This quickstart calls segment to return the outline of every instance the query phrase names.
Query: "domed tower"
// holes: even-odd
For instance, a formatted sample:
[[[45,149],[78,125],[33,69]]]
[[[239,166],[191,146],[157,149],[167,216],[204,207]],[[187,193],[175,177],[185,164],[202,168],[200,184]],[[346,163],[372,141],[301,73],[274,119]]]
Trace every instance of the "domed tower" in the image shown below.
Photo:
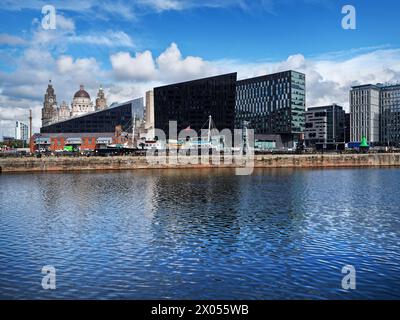
[[[95,107],[96,111],[103,110],[107,108],[107,104],[104,92],[102,87],[101,84],[97,95],[96,103]]]
[[[77,116],[85,114],[91,112],[95,111],[94,108],[93,104],[87,91],[84,90],[84,85],[80,85],[80,90],[75,93],[72,103],[72,110],[71,115],[73,116]]]
[[[54,122],[57,122],[58,115],[57,112],[57,106],[56,95],[50,79],[48,85],[46,92],[44,96],[44,101],[42,111],[42,126],[46,126],[49,125]]]

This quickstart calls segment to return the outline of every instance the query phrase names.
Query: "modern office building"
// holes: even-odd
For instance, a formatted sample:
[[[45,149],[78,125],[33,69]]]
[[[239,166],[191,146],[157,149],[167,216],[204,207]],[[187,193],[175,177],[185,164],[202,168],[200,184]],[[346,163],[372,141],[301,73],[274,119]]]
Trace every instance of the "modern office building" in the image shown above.
[[[292,70],[238,81],[237,82],[236,104],[235,111],[235,127],[242,128],[245,126],[254,130],[255,134],[268,135],[270,140],[277,143],[277,147],[293,147],[296,141],[302,140],[305,128],[305,106],[306,100],[305,95],[306,83],[305,75]]]
[[[394,85],[380,86],[380,108],[381,112],[380,131],[381,143],[387,145],[400,145],[400,84]]]
[[[305,141],[307,146],[325,149],[335,149],[340,145],[345,145],[345,112],[342,107],[335,104],[326,106],[314,107],[309,107],[306,113],[305,136]]]
[[[28,141],[29,137],[29,129],[28,125],[20,121],[16,121],[15,132],[15,139],[17,140]]]
[[[154,120],[155,128],[163,130],[168,138],[169,134],[169,121],[177,121],[178,134],[183,129],[190,128],[198,132],[203,128],[206,129],[210,114],[215,125],[218,130],[228,129],[233,130],[234,126],[236,85],[237,73],[228,74],[174,84],[154,88]]]
[[[367,85],[355,86],[351,88],[350,93],[351,135],[350,140],[353,142],[360,142],[364,136],[370,144],[378,144],[380,141],[380,92],[381,88],[379,86],[369,84]]]
[[[139,103],[143,103],[143,98],[132,100],[127,102],[113,105],[106,109],[71,118],[67,120],[44,126],[40,130],[41,133],[109,133],[115,132],[116,125],[117,126],[127,127],[132,125],[134,115]]]
[[[345,126],[344,130],[345,134],[344,133],[345,142],[347,143],[351,141],[351,114],[346,112],[345,115]]]
[[[350,92],[351,129],[351,141],[360,141],[364,135],[371,144],[391,145],[400,146],[400,84],[380,84],[371,85],[371,84],[353,87]]]

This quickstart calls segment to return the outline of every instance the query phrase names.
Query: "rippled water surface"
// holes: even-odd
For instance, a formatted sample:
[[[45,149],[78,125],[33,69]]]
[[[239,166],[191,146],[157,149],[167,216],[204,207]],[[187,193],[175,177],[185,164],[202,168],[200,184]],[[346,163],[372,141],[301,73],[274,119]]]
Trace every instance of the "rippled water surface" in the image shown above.
[[[332,170],[256,170],[252,176],[235,176],[233,171],[226,170],[172,170],[88,173],[22,174],[0,174],[0,299],[45,298],[165,299],[319,299],[400,298],[400,169]],[[349,264],[356,268],[357,290],[346,291],[341,288],[342,267]],[[56,290],[46,291],[41,288],[41,267],[52,264],[56,269]]]

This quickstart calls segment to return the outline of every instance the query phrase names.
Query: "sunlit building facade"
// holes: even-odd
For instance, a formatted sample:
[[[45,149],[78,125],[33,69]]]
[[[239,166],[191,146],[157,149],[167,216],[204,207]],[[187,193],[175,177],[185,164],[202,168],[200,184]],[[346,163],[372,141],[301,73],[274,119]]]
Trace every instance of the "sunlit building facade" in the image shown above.
[[[292,70],[238,81],[237,82],[235,117],[235,127],[240,128],[247,127],[254,130],[255,134],[262,134],[275,135],[277,139],[281,141],[283,146],[290,147],[297,141],[302,140],[305,128],[305,112],[306,98],[305,94],[306,86],[306,79],[304,74]]]

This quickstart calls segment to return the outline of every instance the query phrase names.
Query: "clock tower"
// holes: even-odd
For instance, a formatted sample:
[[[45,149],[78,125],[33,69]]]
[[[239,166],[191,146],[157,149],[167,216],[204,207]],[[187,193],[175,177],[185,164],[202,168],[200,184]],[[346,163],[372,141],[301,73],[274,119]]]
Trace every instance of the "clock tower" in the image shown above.
[[[101,84],[97,95],[96,101],[95,108],[96,111],[103,110],[107,108],[107,103],[106,98],[102,87]]]
[[[53,122],[57,121],[57,104],[55,92],[50,80],[44,97],[44,101],[42,111],[42,126],[46,126],[52,123]]]

